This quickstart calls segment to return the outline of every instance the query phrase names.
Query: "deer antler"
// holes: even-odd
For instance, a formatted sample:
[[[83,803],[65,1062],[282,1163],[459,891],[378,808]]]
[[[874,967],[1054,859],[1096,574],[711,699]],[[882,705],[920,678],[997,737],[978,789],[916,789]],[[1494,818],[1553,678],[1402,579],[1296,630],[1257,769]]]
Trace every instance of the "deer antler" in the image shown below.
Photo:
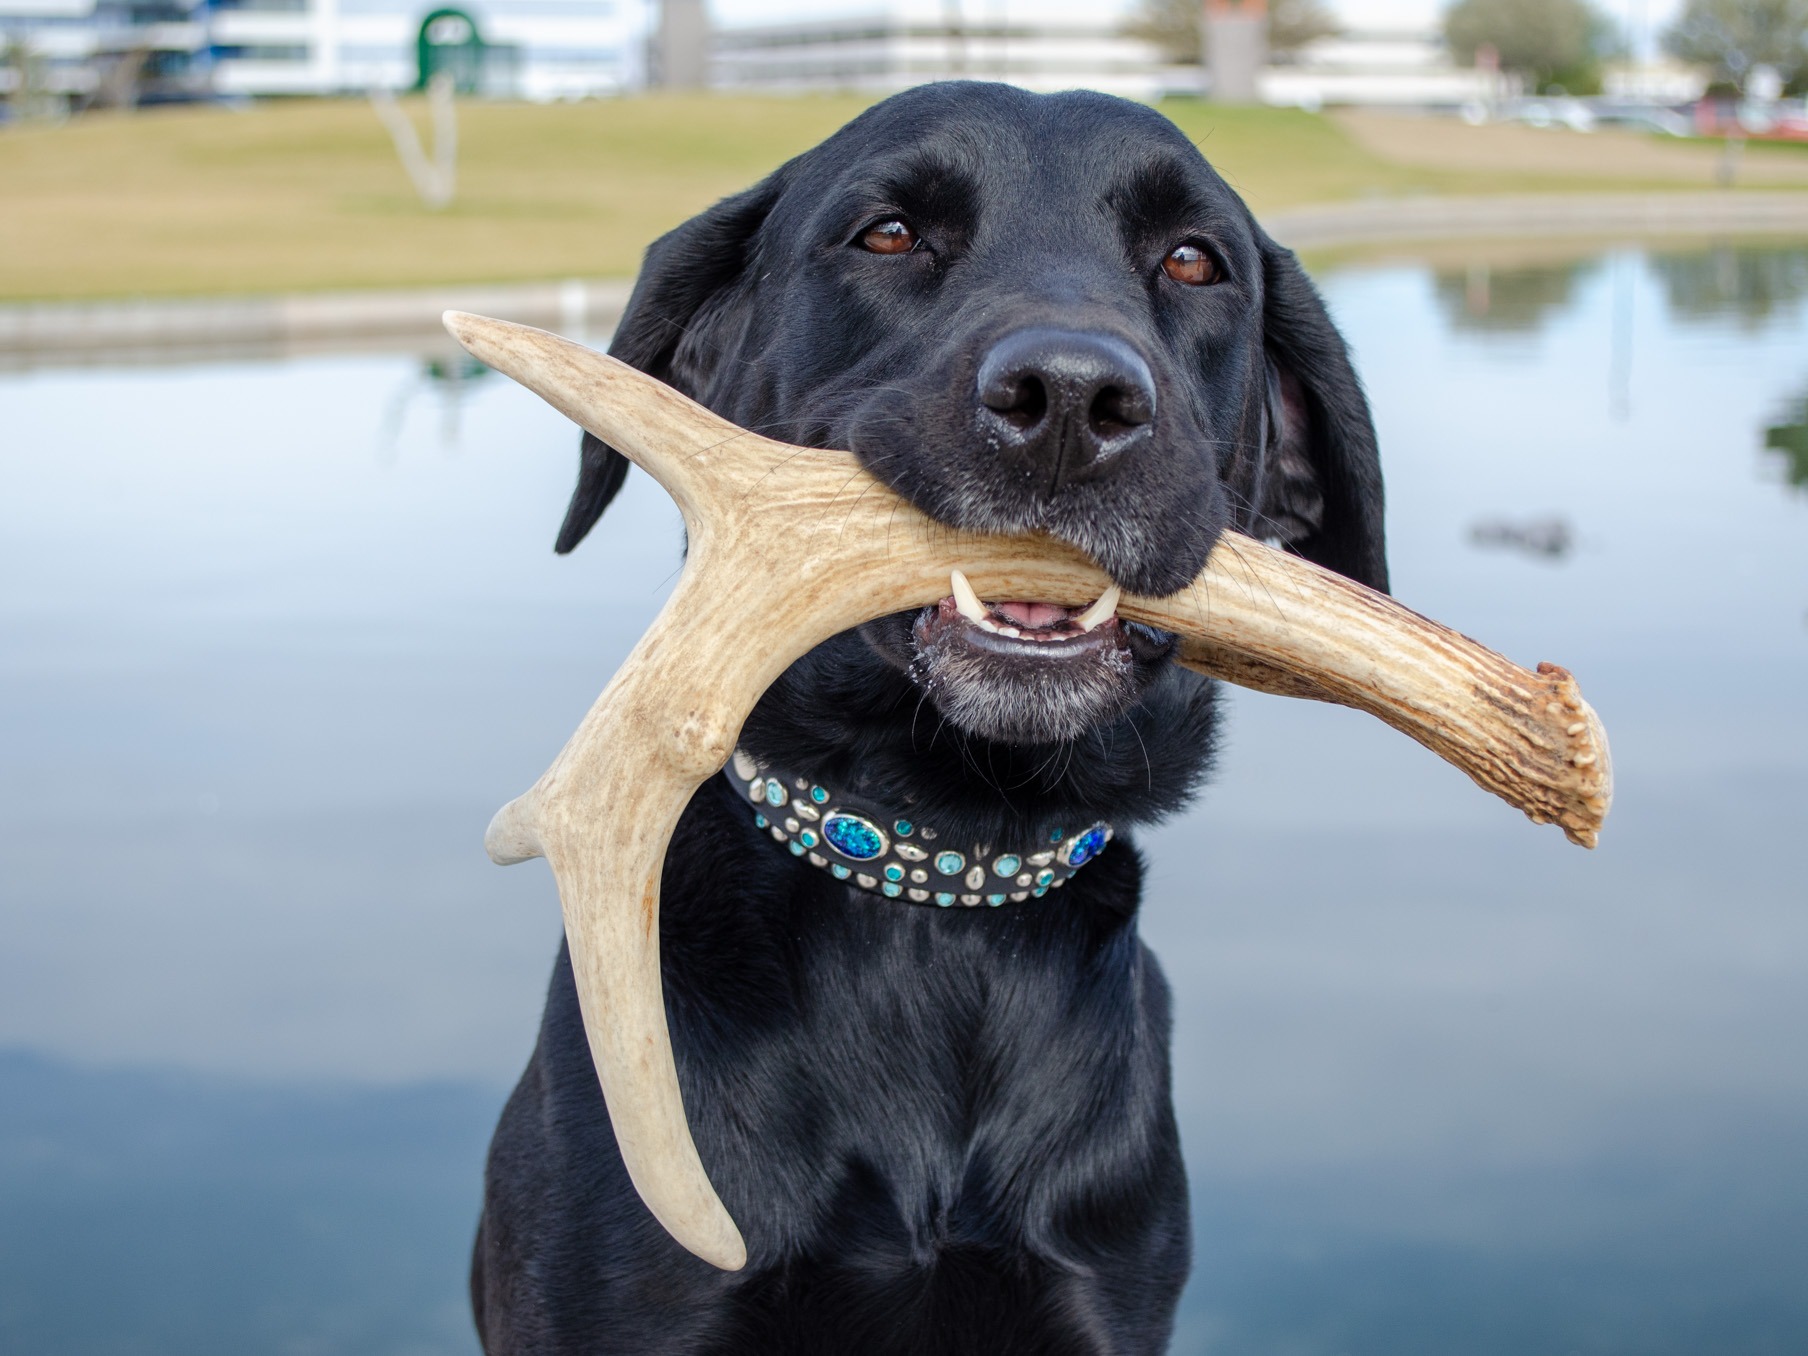
[[[450,311],[446,327],[474,356],[522,383],[651,474],[676,500],[688,530],[689,550],[677,590],[544,775],[491,822],[485,846],[499,864],[545,856],[558,882],[573,971],[593,1058],[625,1165],[646,1205],[681,1245],[725,1270],[745,1265],[746,1245],[705,1175],[685,1119],[664,1012],[658,949],[659,888],[665,852],[679,816],[697,787],[731,758],[743,721],[763,692],[791,662],[832,635],[879,616],[926,605],[948,594],[951,566],[963,570],[980,595],[1080,605],[1098,598],[1111,581],[1073,548],[1043,537],[982,537],[941,526],[865,472],[849,453],[784,445],[741,429],[651,378],[611,358],[538,329]],[[1118,614],[1180,635],[1182,664],[1247,687],[1357,707],[1408,734],[1540,823],[1556,822],[1575,843],[1593,847],[1612,793],[1605,731],[1566,670],[1543,664],[1535,674],[1361,585],[1235,534],[1227,534],[1191,586],[1163,600],[1123,595]]]

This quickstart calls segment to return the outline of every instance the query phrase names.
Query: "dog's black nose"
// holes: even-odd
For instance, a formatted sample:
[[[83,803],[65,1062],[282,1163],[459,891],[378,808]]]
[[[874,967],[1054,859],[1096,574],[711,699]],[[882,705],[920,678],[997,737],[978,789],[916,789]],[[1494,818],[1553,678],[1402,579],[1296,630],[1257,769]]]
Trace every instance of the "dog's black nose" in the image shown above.
[[[981,422],[1005,450],[1047,471],[1053,488],[1103,472],[1116,463],[1126,451],[1147,438],[1156,410],[1156,392],[1148,364],[1128,343],[1110,336],[1036,327],[1014,333],[999,341],[982,360],[977,378]]]

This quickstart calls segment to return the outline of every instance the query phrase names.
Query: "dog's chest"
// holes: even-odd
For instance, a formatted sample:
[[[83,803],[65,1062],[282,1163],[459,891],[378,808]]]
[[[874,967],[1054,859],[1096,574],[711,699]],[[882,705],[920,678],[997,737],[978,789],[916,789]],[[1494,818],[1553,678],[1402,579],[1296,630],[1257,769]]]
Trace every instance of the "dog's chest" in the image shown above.
[[[1148,1117],[1163,1115],[1166,1074],[1165,1002],[1150,1012],[1151,964],[1127,919],[1101,929],[1076,890],[1069,918],[1028,912],[944,913],[881,898],[811,889],[784,925],[721,938],[724,951],[708,958],[684,947],[674,961],[733,976],[732,985],[674,984],[697,995],[706,1011],[673,1011],[687,1108],[724,1107],[724,1114],[697,1117],[704,1159],[736,1163],[739,1182],[726,1190],[797,1243],[831,1228],[908,1257],[957,1244],[1033,1236],[1059,1206],[1055,1179],[1073,1155],[1110,1159],[1115,1138],[1146,1139]]]

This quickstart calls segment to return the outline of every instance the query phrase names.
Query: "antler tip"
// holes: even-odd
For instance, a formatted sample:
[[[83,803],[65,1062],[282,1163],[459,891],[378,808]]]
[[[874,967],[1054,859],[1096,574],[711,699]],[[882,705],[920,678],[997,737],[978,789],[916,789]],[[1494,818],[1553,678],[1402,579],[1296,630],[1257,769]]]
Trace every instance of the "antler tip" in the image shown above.
[[[708,1245],[692,1249],[704,1260],[721,1270],[732,1272],[742,1270],[747,1263],[747,1250],[743,1239],[734,1224],[724,1214],[722,1234]]]
[[[473,339],[486,325],[496,323],[485,317],[455,309],[448,309],[442,313],[442,326],[459,342],[469,348]]]
[[[526,795],[509,802],[495,814],[485,832],[484,845],[489,858],[497,865],[510,865],[545,855],[533,823],[532,807]]]

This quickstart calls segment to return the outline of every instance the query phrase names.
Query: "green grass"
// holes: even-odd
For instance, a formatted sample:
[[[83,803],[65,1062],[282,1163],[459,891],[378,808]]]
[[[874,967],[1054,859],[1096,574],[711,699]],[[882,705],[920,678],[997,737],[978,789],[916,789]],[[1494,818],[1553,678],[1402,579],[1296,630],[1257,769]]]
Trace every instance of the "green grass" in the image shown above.
[[[0,300],[213,294],[630,275],[651,238],[818,141],[865,106],[859,98],[672,96],[542,106],[472,102],[459,106],[459,193],[451,209],[432,214],[421,207],[374,112],[362,101],[293,101],[234,111],[203,107],[87,117],[59,126],[0,129]],[[1163,107],[1259,210],[1366,195],[1523,191],[1575,186],[1575,181],[1417,169],[1390,163],[1356,146],[1332,120],[1299,111],[1225,108],[1177,100]]]

